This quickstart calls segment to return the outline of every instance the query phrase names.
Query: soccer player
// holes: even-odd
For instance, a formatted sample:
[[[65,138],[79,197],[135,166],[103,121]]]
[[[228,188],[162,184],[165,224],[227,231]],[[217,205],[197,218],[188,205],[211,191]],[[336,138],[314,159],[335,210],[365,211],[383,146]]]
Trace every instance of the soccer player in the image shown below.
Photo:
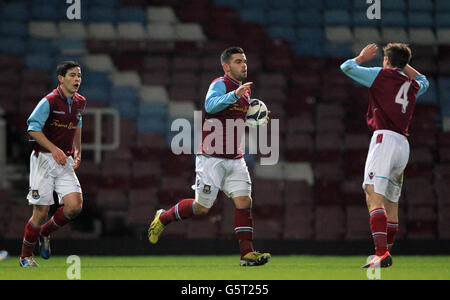
[[[77,216],[82,211],[82,191],[74,170],[79,167],[81,160],[82,113],[85,109],[86,99],[77,93],[81,83],[81,69],[78,63],[71,61],[65,61],[58,65],[56,70],[59,85],[39,102],[27,120],[29,134],[33,149],[30,158],[29,192],[27,197],[29,204],[33,206],[33,213],[26,225],[20,259],[20,267],[38,267],[33,255],[34,246],[39,241],[40,254],[45,259],[50,258],[50,234],[67,224]],[[59,204],[64,204],[54,214],[51,218],[47,220],[50,207],[54,202],[53,195],[54,190],[58,194]]]
[[[416,102],[416,98],[424,93],[429,85],[427,78],[409,65],[412,54],[407,44],[390,43],[383,48],[384,52],[383,67],[366,68],[359,65],[376,57],[377,47],[374,43],[367,45],[356,58],[348,60],[341,65],[342,71],[348,76],[359,83],[369,88],[369,105],[367,115],[367,123],[369,128],[373,133],[365,166],[363,187],[370,216],[370,225],[376,253],[370,262],[361,267],[365,268],[377,266],[388,267],[392,265],[392,258],[389,252],[394,242],[398,227],[398,204],[403,182],[403,174],[409,158],[410,149],[407,137],[409,136],[408,130],[413,114]]]
[[[244,122],[249,105],[251,82],[243,83],[247,76],[247,58],[242,48],[232,47],[223,51],[220,59],[225,76],[213,80],[207,93],[204,105],[205,115],[203,122],[202,143],[201,148],[196,157],[196,172],[195,199],[184,199],[168,210],[161,209],[157,211],[149,229],[149,239],[152,244],[157,243],[160,235],[166,226],[172,222],[190,218],[196,215],[206,214],[213,205],[220,190],[233,200],[235,205],[234,224],[235,233],[239,242],[241,266],[251,266],[264,265],[271,257],[269,253],[259,253],[253,249],[253,220],[251,210],[252,205],[251,190],[251,181],[247,167],[240,144],[242,132],[235,134],[236,127],[229,126],[227,120]],[[210,140],[212,134],[222,137]],[[221,126],[209,125],[219,121]]]

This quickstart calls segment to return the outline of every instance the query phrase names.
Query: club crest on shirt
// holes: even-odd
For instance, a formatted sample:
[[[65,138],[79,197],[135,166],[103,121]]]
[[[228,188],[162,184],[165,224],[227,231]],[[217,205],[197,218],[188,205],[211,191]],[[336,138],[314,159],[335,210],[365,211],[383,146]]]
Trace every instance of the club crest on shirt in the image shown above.
[[[203,192],[203,193],[208,194],[212,193],[211,192],[211,186],[209,185],[204,185]]]
[[[32,198],[36,200],[40,198],[40,196],[38,190],[32,190],[31,194]]]
[[[77,112],[76,116],[77,120],[81,120],[82,118],[82,113],[81,115],[82,110],[77,110]]]
[[[369,176],[370,180],[372,180],[374,176],[374,173],[372,172],[370,172],[368,176]]]

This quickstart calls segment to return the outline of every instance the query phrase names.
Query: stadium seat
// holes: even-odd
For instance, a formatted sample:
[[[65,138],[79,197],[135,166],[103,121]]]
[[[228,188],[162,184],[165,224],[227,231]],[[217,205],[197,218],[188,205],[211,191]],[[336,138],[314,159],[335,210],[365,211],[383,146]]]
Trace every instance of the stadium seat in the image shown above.
[[[157,85],[151,86],[153,85],[146,86],[144,85],[140,87],[139,92],[139,97],[141,102],[149,103],[154,102],[160,103],[165,105],[168,104],[169,100],[169,95],[166,88],[163,86]]]
[[[0,37],[0,50],[2,54],[7,54],[24,55],[27,51],[27,45],[25,39],[19,38],[6,38]]]
[[[408,3],[408,9],[411,11],[432,12],[433,10],[434,4],[432,0],[409,0]]]
[[[406,178],[404,184],[404,190],[406,198],[407,204],[409,206],[419,205],[428,206],[434,206],[434,201],[430,197],[433,193],[433,187],[429,178],[421,177],[415,177],[411,178]]]
[[[355,40],[364,43],[368,44],[370,42],[377,43],[381,41],[381,36],[379,30],[376,28],[358,27],[354,27],[353,30],[353,36]]]
[[[2,20],[13,21],[28,21],[30,18],[30,12],[28,8],[27,7],[27,3],[23,2],[10,2],[8,3],[0,3],[1,7],[0,12]]]
[[[54,66],[52,59],[50,55],[46,54],[38,53],[40,54],[27,54],[25,57],[25,62],[26,66],[30,69],[37,70],[43,70],[48,71],[53,70]]]
[[[179,21],[178,20],[174,11],[172,7],[164,6],[148,6],[146,10],[147,22],[150,23],[176,23]]]
[[[314,230],[313,226],[314,216],[313,205],[305,205],[294,203],[290,203],[286,205],[286,209],[284,213],[283,239],[312,239],[314,236]]]
[[[342,239],[345,234],[345,214],[343,209],[339,206],[323,206],[319,205],[315,207],[315,217],[314,221],[315,237],[316,240],[333,240]]]
[[[114,72],[115,68],[110,56],[109,55],[99,54],[90,54],[82,57],[82,62],[86,67],[87,69],[92,71],[107,72]]]
[[[58,25],[61,38],[74,38],[83,39],[87,37],[87,31],[85,25],[81,23],[64,21],[59,23]]]
[[[268,35],[272,38],[277,38],[284,39],[287,41],[291,42],[295,42],[297,38],[297,36],[295,30],[293,26],[285,25],[269,25],[267,29],[267,31]]]
[[[240,0],[229,0],[231,1],[225,0],[214,0],[213,3],[218,6],[230,6],[234,8],[235,9],[240,9],[242,6],[242,4]]]
[[[175,32],[175,28],[173,24],[169,23],[150,23],[147,26],[148,39],[159,40],[166,40],[170,41],[175,40],[176,37]]]
[[[30,21],[28,24],[28,28],[30,36],[37,38],[41,38],[54,39],[59,38],[59,31],[57,26],[56,23],[49,21]]]
[[[436,0],[435,3],[435,11],[438,12],[450,12],[450,3],[448,1],[442,0]]]
[[[81,55],[85,53],[86,53],[86,51],[85,44],[83,39],[73,38],[60,38],[62,39],[58,39],[57,45],[58,43],[59,53],[62,55]]]
[[[413,12],[409,12],[408,15],[408,22],[410,27],[433,27],[435,24],[434,17],[431,13]]]
[[[61,14],[62,10],[58,9],[58,7],[53,5],[43,5],[39,3],[33,3],[30,8],[30,18],[34,20],[38,20],[55,21],[61,19],[66,16],[64,15],[66,14]]]
[[[384,12],[382,17],[381,20],[381,25],[384,27],[405,27],[409,24],[403,10],[400,11],[390,11]]]
[[[195,105],[193,102],[185,101],[170,101],[168,105],[168,113],[170,117],[175,119],[178,118],[183,118],[191,120],[193,119],[193,112],[196,110]]]
[[[351,3],[352,5],[351,1],[347,0],[328,0],[324,2],[325,6],[325,9],[330,10],[336,9],[345,10],[350,10],[352,6]]]
[[[319,10],[315,10],[308,8],[307,9],[303,9],[295,11],[296,20],[296,24],[300,26],[306,26],[316,28],[321,28],[319,27],[323,25],[324,20],[323,19],[323,15]],[[312,39],[315,36],[311,36]]]
[[[252,183],[252,197],[256,205],[264,205],[277,204],[281,206],[283,203],[283,187],[284,189],[283,181],[271,179],[255,178]]]
[[[330,26],[335,25],[339,26],[340,25],[348,26],[351,25],[351,18],[350,13],[346,10],[339,9],[336,9],[332,10],[325,10],[323,14],[324,18],[324,22],[325,26]]]
[[[253,9],[257,7],[261,9],[268,9],[269,7],[269,0],[242,0],[242,7],[244,8],[248,8]]]
[[[174,25],[174,32],[175,36],[173,37],[177,40],[196,41],[202,41],[206,39],[206,38],[200,25],[196,23],[178,23]]]
[[[117,10],[117,22],[124,22],[141,23],[145,23],[147,20],[146,12],[142,7],[136,6],[124,6]]]
[[[437,232],[437,218],[434,205],[432,206],[409,206],[407,211],[408,217],[408,231],[407,235],[409,239],[432,239],[436,238]]]
[[[266,17],[265,11],[262,9],[260,5],[258,5],[259,9],[255,9],[245,8],[241,9],[239,13],[240,19],[247,22],[253,22],[258,23],[264,25],[266,25],[268,21]]]
[[[392,1],[388,1],[382,2],[382,9],[386,11],[405,11],[406,9],[406,5],[405,0],[390,0]]]
[[[410,42],[416,44],[432,45],[436,44],[437,40],[435,35],[431,29],[415,28],[410,28],[409,31]]]
[[[117,38],[118,35],[116,27],[110,22],[92,22],[87,25],[87,35],[89,38],[98,39],[108,40],[108,39],[112,40]]]
[[[450,36],[449,38],[450,32],[450,28],[439,28],[436,30],[437,40],[439,44],[450,44]]]
[[[435,24],[437,28],[446,28],[450,27],[450,12],[442,13],[437,12],[435,16]]]
[[[381,29],[381,37],[383,42],[387,43],[395,40],[395,41],[403,43],[409,43],[409,38],[407,33],[404,28],[400,27],[385,27]]]
[[[119,210],[125,211],[128,207],[128,198],[126,195],[124,190],[110,189],[105,189],[101,188],[98,192],[97,197],[97,204],[100,209],[111,210]]]
[[[20,38],[24,38],[28,37],[28,28],[27,23],[19,21],[2,21],[0,24],[0,36],[5,37]]]
[[[325,28],[325,36],[327,40],[338,43],[342,43],[349,42],[353,40],[353,36],[349,26],[328,26],[326,27]]]
[[[189,220],[192,222],[187,223],[187,238],[198,239],[211,239],[215,238],[218,233],[218,229],[216,223],[213,222],[214,218],[207,218],[209,219],[195,220]]]
[[[143,24],[142,23],[134,22],[121,22],[117,24],[117,28],[118,38],[125,40],[145,40],[147,37],[147,33]]]
[[[443,206],[439,206],[438,211],[438,217],[437,215],[438,221],[438,230],[439,238],[442,239],[449,239],[450,237],[450,206],[446,205],[441,205]]]
[[[86,19],[90,22],[109,22],[116,23],[117,21],[117,10],[113,7],[104,6],[90,5],[88,9],[87,15]]]
[[[366,208],[361,200],[361,205],[350,205],[346,206],[345,211],[345,220],[346,224],[345,239],[348,240],[363,240],[371,238],[371,234],[369,220],[369,215]]]
[[[135,88],[138,89],[141,87],[141,81],[140,77],[136,71],[124,71],[122,72],[112,72],[110,75],[111,82],[114,87],[126,87],[130,86]]]
[[[282,9],[274,9],[270,11],[271,12],[267,14],[268,21],[268,25],[273,26],[273,25],[288,26],[294,26],[296,23],[296,18],[293,10],[289,9],[289,7],[287,7],[283,6]]]

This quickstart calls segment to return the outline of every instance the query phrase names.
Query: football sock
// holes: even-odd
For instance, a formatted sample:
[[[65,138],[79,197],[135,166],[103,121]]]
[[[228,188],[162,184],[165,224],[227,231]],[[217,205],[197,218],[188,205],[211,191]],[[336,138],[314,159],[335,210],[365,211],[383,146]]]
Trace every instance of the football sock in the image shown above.
[[[69,223],[70,219],[65,216],[64,211],[64,206],[60,206],[62,207],[58,208],[54,215],[42,226],[40,233],[43,236],[48,236],[52,233],[68,223]]]
[[[195,199],[184,199],[179,202],[171,208],[168,210],[162,213],[159,218],[162,224],[165,226],[170,223],[174,221],[180,221],[184,219],[188,219],[194,216],[194,212],[193,205]]]
[[[384,208],[376,208],[370,212],[370,226],[377,256],[382,256],[388,250],[387,243],[387,217],[386,212]]]
[[[235,228],[234,228],[236,236],[239,242],[239,245],[241,257],[245,256],[248,253],[254,251],[253,246],[253,221],[251,211],[251,209],[239,209],[235,208],[234,223]]]
[[[36,226],[32,224],[28,221],[25,227],[25,229],[22,247],[21,254],[20,258],[23,259],[23,258],[32,256],[35,245],[38,239],[40,230],[40,226]]]
[[[395,222],[388,222],[387,225],[387,242],[389,250],[391,249],[395,241],[396,235],[399,230],[399,224]]]

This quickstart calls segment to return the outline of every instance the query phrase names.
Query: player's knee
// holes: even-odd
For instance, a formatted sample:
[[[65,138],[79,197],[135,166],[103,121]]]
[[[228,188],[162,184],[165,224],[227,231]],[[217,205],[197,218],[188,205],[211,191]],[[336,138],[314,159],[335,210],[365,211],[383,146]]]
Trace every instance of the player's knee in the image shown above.
[[[237,196],[239,197],[235,197],[234,200],[236,208],[240,209],[244,209],[251,208],[252,206],[252,198],[249,196]]]
[[[193,207],[195,216],[196,215],[204,215],[208,213],[210,209],[211,208],[208,208],[199,204],[198,202],[194,202],[194,206]]]
[[[77,217],[81,212],[83,207],[83,203],[81,195],[80,196],[71,197],[71,198],[64,201],[65,205],[65,207],[64,212],[69,219],[73,219]]]
[[[32,219],[33,223],[33,224],[37,224],[41,225],[41,224],[45,223],[46,219],[47,219],[49,210],[50,210],[50,206],[36,205],[35,204],[33,211]]]

